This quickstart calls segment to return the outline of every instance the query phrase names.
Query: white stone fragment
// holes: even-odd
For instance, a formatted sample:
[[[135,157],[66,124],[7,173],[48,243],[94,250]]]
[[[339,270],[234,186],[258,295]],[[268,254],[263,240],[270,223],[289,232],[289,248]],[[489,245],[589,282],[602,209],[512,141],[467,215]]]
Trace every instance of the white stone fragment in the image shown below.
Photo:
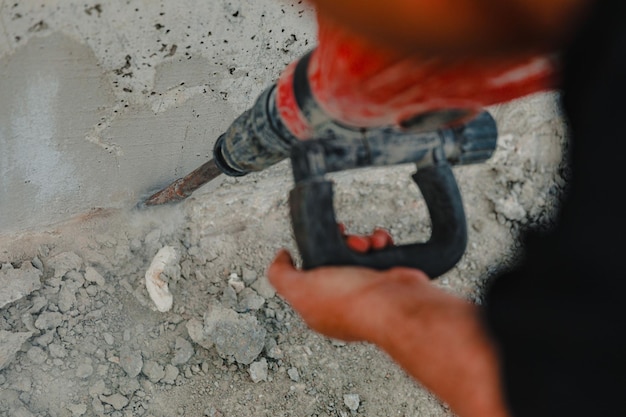
[[[251,378],[254,383],[257,383],[263,381],[267,381],[268,377],[268,364],[266,359],[264,357],[260,360],[252,363],[249,368],[249,373]]]
[[[234,289],[236,293],[240,293],[245,287],[245,285],[241,278],[235,273],[233,273],[229,276],[228,285]]]
[[[360,405],[360,396],[357,394],[344,394],[343,397],[344,403],[351,411],[356,412],[358,409]]]
[[[145,274],[146,288],[158,311],[163,312],[169,311],[172,307],[173,301],[173,297],[169,290],[167,282],[162,279],[161,275],[167,266],[174,264],[178,261],[178,255],[175,249],[170,246],[166,246],[160,249],[152,261],[150,266]]]

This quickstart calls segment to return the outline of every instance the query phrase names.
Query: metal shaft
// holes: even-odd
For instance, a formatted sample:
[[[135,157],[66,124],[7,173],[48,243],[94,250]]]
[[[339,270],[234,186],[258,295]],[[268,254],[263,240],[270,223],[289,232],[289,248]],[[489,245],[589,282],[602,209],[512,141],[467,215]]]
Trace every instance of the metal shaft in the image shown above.
[[[223,172],[218,168],[213,159],[212,159],[182,178],[178,179],[165,188],[149,197],[143,204],[149,206],[158,205],[182,200],[188,197],[196,190],[220,175]]]

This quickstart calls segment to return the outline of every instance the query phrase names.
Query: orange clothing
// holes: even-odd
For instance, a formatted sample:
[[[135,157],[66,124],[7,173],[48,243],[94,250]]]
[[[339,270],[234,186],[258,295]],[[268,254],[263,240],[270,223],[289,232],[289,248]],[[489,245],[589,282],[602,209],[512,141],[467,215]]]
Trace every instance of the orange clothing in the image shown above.
[[[370,127],[396,124],[422,113],[450,108],[479,110],[485,106],[508,101],[536,92],[553,88],[556,76],[555,61],[548,56],[529,55],[516,57],[447,59],[434,57],[422,58],[399,53],[368,41],[333,22],[318,17],[318,45],[312,55],[308,71],[309,81],[314,98],[329,117],[339,122],[356,127]],[[277,104],[282,118],[289,130],[297,137],[305,140],[312,133],[297,109],[292,90],[294,63],[283,72],[278,82]]]

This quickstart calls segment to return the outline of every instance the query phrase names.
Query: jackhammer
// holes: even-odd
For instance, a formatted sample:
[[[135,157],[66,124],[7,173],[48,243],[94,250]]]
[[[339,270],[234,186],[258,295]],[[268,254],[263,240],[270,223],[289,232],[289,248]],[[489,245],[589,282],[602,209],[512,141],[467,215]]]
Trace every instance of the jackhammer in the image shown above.
[[[276,83],[265,90],[250,109],[240,115],[215,143],[212,160],[148,198],[143,204],[151,206],[185,199],[195,190],[219,175],[240,176],[263,170],[290,156],[295,186],[290,192],[289,201],[292,226],[304,269],[326,266],[362,266],[381,270],[401,266],[420,269],[432,278],[442,275],[454,266],[465,252],[467,241],[467,225],[462,200],[451,166],[484,162],[491,157],[497,143],[497,127],[494,119],[486,110],[461,125],[450,124],[468,113],[463,109],[453,109],[422,114],[398,125],[373,128],[358,128],[339,123],[326,115],[313,96],[307,75],[310,53],[299,60],[295,68],[292,87],[298,110],[314,133],[312,140],[299,140],[290,132],[281,118],[276,99]],[[357,253],[348,247],[338,227],[333,205],[333,183],[324,176],[332,172],[372,166],[386,166],[413,163],[418,170],[412,177],[423,195],[431,221],[431,235],[428,241],[390,247],[365,253]]]

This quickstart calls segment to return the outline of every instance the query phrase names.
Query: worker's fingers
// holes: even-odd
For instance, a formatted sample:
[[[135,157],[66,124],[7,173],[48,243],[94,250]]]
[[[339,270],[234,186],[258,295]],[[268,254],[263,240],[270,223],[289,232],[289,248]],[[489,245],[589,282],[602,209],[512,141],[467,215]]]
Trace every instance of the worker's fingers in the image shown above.
[[[346,243],[350,249],[360,253],[364,253],[368,251],[371,246],[371,242],[369,237],[365,236],[350,235],[346,237]]]
[[[393,245],[393,240],[390,234],[385,230],[380,228],[376,228],[373,233],[370,237],[371,247],[377,250],[383,249],[389,246]]]
[[[368,236],[348,235],[346,238],[347,245],[353,250],[360,253],[365,253],[371,249],[378,250],[383,249],[393,244],[393,240],[390,234],[385,230],[377,227],[372,234]]]

